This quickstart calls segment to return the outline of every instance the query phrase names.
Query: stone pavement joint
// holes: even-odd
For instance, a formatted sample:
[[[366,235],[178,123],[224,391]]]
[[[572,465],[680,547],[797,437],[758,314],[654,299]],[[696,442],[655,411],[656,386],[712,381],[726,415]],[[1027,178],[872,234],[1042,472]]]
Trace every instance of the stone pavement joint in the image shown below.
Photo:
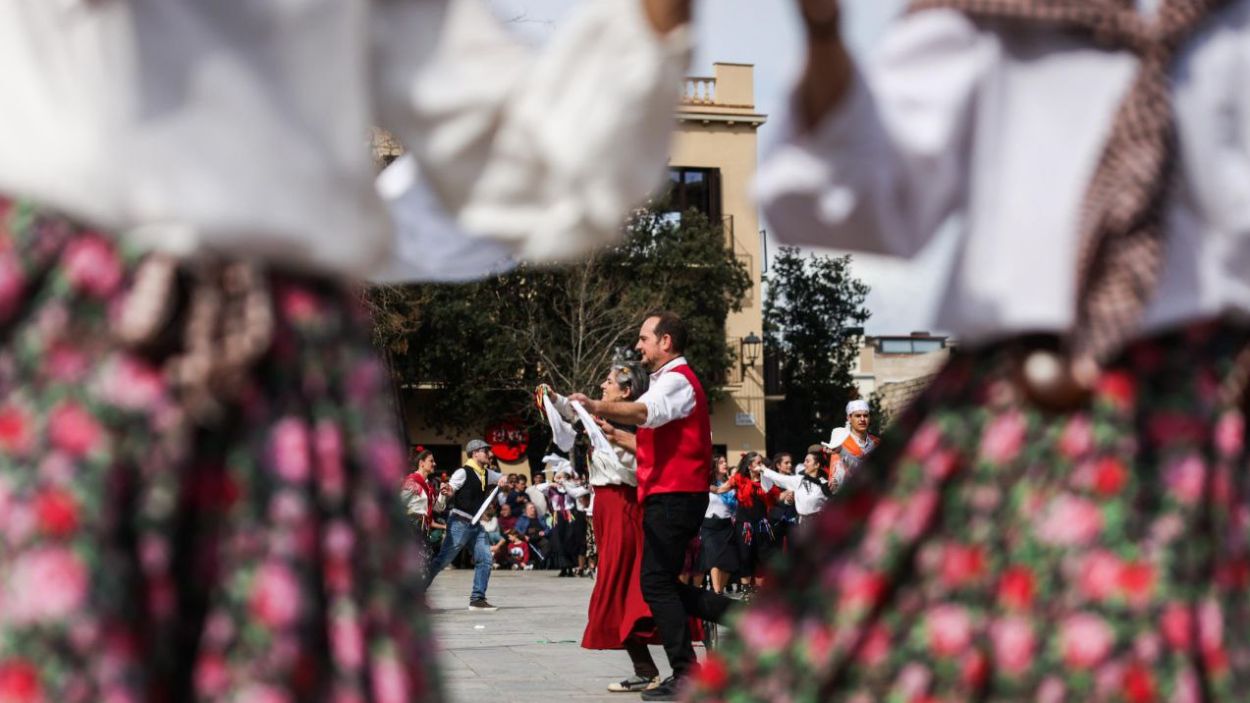
[[[474,612],[467,610],[473,570],[446,570],[435,579],[428,596],[442,653],[440,664],[444,687],[451,703],[548,703],[553,700],[628,703],[639,700],[637,694],[607,693],[606,685],[633,675],[628,655],[622,651],[585,650],[580,647],[593,582],[587,578],[558,578],[556,572],[536,571],[526,572],[494,571],[486,598],[500,610],[493,612]],[[650,647],[663,676],[670,674],[662,647]]]

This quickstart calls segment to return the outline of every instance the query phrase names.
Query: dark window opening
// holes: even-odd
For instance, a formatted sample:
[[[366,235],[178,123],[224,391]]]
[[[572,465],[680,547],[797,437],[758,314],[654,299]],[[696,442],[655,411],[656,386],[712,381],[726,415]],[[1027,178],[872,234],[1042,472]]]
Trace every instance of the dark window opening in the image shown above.
[[[683,213],[693,209],[702,213],[713,223],[720,222],[723,213],[720,170],[713,168],[699,168],[671,167],[669,171],[669,189],[664,199],[662,209],[666,212],[678,217]]]

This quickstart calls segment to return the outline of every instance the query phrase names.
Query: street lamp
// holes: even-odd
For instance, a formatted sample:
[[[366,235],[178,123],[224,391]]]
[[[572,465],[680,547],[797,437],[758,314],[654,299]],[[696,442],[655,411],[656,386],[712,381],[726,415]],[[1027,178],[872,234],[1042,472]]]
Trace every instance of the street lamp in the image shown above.
[[[744,374],[746,369],[754,366],[759,357],[763,342],[764,341],[753,332],[750,332],[747,336],[741,339],[741,353],[740,355],[742,370]]]

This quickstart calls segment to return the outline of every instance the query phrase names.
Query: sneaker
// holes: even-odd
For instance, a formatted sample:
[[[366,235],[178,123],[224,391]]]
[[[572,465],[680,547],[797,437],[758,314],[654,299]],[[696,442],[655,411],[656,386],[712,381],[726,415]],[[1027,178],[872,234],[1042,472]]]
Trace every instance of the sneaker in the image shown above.
[[[672,676],[669,676],[653,688],[643,690],[640,697],[644,701],[678,701],[682,681]]]
[[[484,599],[470,601],[469,610],[474,611],[481,611],[492,612],[498,610],[498,607],[492,605]]]
[[[527,571],[531,571],[535,568],[533,564],[528,564],[524,565],[523,570]]]
[[[622,681],[614,683],[608,685],[607,690],[610,692],[638,692],[653,689],[659,686],[661,681],[659,676],[652,678],[648,678],[641,676],[633,676]]]

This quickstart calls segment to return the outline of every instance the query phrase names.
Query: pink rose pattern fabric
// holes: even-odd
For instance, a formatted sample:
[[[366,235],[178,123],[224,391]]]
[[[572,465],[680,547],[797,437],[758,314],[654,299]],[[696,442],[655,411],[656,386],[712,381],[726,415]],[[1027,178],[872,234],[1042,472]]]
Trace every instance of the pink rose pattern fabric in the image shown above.
[[[1246,426],[1242,408],[1221,407],[1218,392],[1236,354],[1250,345],[1250,331],[1211,322],[1138,344],[1104,373],[1088,408],[1069,416],[1045,414],[1021,399],[1009,379],[1013,352],[1006,346],[956,357],[888,434],[880,450],[774,567],[769,586],[735,621],[734,633],[693,680],[687,699],[706,703],[809,702],[1115,701],[1129,703],[1243,700],[1250,689],[1250,479],[1246,459]]]
[[[162,352],[128,353],[114,347],[109,336],[136,261],[109,238],[23,203],[0,201],[0,701],[65,703],[167,701],[397,703],[440,700],[420,576],[424,555],[410,538],[393,488],[402,477],[402,449],[395,436],[389,391],[347,291],[317,279],[273,275],[278,326],[273,348],[219,427],[197,429],[178,411],[158,370]]]

